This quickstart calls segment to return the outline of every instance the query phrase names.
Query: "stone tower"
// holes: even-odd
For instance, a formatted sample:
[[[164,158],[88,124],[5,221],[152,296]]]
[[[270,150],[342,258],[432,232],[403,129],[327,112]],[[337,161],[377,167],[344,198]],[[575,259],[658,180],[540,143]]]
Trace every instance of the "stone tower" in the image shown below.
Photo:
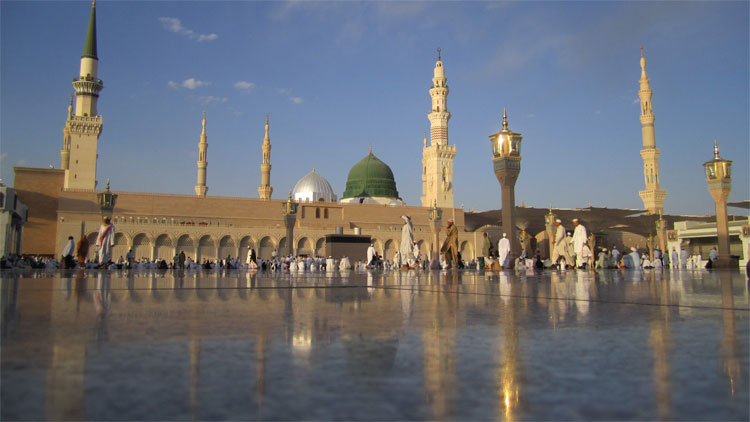
[[[97,52],[95,0],[91,8],[90,19],[81,59],[79,77],[74,79],[73,84],[75,91],[75,113],[72,109],[72,103],[69,107],[68,116],[64,129],[64,143],[61,152],[61,168],[65,170],[64,189],[94,190],[96,186],[97,148],[98,139],[102,129],[102,117],[97,114],[97,104],[99,93],[103,88],[102,80],[97,78],[98,62]]]
[[[205,197],[208,189],[206,185],[207,151],[206,119],[206,114],[204,110],[203,114],[202,125],[202,130],[199,143],[199,155],[197,163],[197,184],[195,187],[196,196],[201,197]]]
[[[447,84],[440,49],[438,49],[438,58],[434,71],[433,84],[429,91],[432,101],[432,107],[428,117],[430,121],[430,145],[428,146],[425,139],[422,164],[423,168],[422,178],[423,184],[423,193],[421,200],[423,207],[430,207],[434,205],[444,208],[453,208],[454,203],[453,186],[453,162],[456,152],[456,146],[448,144],[448,121],[451,115],[447,107],[447,97],[449,90]]]
[[[646,62],[643,50],[641,46],[641,58],[640,60],[641,72],[639,96],[641,105],[641,116],[643,148],[640,153],[644,163],[645,190],[638,192],[649,214],[659,214],[663,213],[663,203],[666,196],[666,191],[660,189],[658,158],[660,154],[660,150],[655,145],[654,115],[652,111],[652,104],[651,99],[652,93],[646,71]]]
[[[261,180],[261,186],[258,187],[259,198],[265,200],[270,200],[273,190],[273,189],[270,185],[270,170],[271,172],[270,155],[271,147],[269,133],[269,116],[266,114],[265,134],[262,146]]]

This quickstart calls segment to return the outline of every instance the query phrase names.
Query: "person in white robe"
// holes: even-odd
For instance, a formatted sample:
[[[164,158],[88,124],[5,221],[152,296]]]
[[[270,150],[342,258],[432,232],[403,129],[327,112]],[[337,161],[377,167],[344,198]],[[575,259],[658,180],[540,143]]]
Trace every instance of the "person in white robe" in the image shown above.
[[[556,228],[555,237],[553,241],[553,251],[551,259],[553,265],[557,265],[558,259],[563,258],[565,259],[566,264],[571,263],[572,261],[568,254],[567,243],[565,237],[566,234],[565,229],[560,219],[556,219],[555,224]]]
[[[626,255],[623,259],[624,260],[625,268],[630,269],[639,269],[641,260],[640,261],[640,256],[635,247],[631,247],[631,253]]]
[[[511,245],[506,233],[503,233],[503,237],[499,240],[498,245],[498,260],[502,268],[509,268],[509,257]]]
[[[375,252],[374,244],[371,243],[367,250],[367,266],[374,266],[375,264],[376,250]]]
[[[402,232],[401,241],[399,249],[402,265],[407,265],[410,267],[414,267],[415,259],[413,255],[413,246],[414,242],[413,231],[413,227],[410,216],[405,215],[400,216],[405,222],[402,228]]]
[[[67,241],[63,249],[62,254],[62,258],[61,263],[63,263],[65,268],[70,269],[75,268],[75,261],[73,257],[75,250],[75,244],[73,236],[69,236]]]
[[[610,266],[612,266],[619,267],[620,265],[621,252],[619,251],[615,245],[613,245],[611,254],[613,265]]]
[[[413,250],[412,252],[415,262],[421,262],[420,259],[420,250],[418,245],[415,241],[413,245]]]
[[[584,243],[588,240],[586,227],[581,224],[577,218],[573,219],[574,228],[573,239],[574,249],[576,257],[576,266],[580,268],[583,266],[584,262],[581,256]]]
[[[673,247],[671,255],[670,260],[671,267],[675,269],[679,268],[680,264],[679,259],[679,255],[675,247]]]
[[[339,270],[351,270],[352,268],[352,266],[348,257],[347,256],[343,256],[341,260],[339,266]]]
[[[100,228],[96,243],[97,251],[97,255],[99,258],[99,264],[104,266],[110,262],[111,260],[112,249],[114,245],[115,233],[115,227],[110,221],[109,217],[104,217],[103,222]]]
[[[396,251],[394,255],[393,262],[394,266],[398,268],[399,267],[401,266],[401,256],[399,252],[400,251]]]
[[[577,263],[579,264],[579,268],[585,266],[590,269],[593,265],[593,254],[591,250],[588,245],[587,239],[583,244],[581,248],[580,253],[577,252]]]
[[[687,268],[689,259],[689,254],[687,250],[683,247],[680,252],[680,262],[681,268]]]
[[[330,256],[326,259],[326,270],[327,272],[331,272],[335,271],[336,268],[335,267],[334,259]]]

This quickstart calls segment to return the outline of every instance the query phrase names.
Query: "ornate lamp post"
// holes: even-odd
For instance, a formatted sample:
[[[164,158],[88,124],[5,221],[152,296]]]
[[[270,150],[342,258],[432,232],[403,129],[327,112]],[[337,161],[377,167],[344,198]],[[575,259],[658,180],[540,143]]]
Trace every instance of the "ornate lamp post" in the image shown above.
[[[547,235],[548,240],[547,245],[548,249],[547,256],[550,257],[552,256],[552,252],[554,248],[554,243],[556,229],[554,224],[557,217],[552,211],[552,207],[550,204],[549,213],[545,217],[545,227]]]
[[[97,194],[97,197],[101,212],[102,217],[112,217],[113,211],[118,195],[110,191],[110,181],[111,180],[107,179],[106,187],[105,191]]]
[[[293,236],[294,226],[296,219],[298,204],[292,200],[292,196],[290,191],[288,201],[282,204],[282,210],[284,217],[284,222],[286,229],[287,248],[286,255],[289,256],[293,254],[293,248],[294,240]]]
[[[503,129],[499,132],[490,136],[493,158],[494,172],[501,185],[502,197],[502,219],[503,229],[511,243],[511,248],[509,260],[512,264],[518,256],[520,247],[515,225],[515,184],[521,168],[521,159],[520,150],[522,137],[520,133],[514,133],[508,129],[507,115],[504,108],[502,125]]]
[[[732,161],[722,159],[719,155],[719,150],[718,145],[715,141],[714,150],[714,159],[703,164],[706,173],[708,189],[715,202],[718,244],[718,248],[719,258],[712,264],[716,267],[723,268],[729,268],[731,265],[731,258],[729,248],[729,238],[727,208],[727,202],[731,189],[731,169]]]
[[[433,237],[432,240],[432,248],[431,255],[430,259],[435,259],[440,247],[439,242],[439,238],[440,228],[442,216],[442,209],[438,208],[435,200],[432,207],[428,213],[428,217]]]

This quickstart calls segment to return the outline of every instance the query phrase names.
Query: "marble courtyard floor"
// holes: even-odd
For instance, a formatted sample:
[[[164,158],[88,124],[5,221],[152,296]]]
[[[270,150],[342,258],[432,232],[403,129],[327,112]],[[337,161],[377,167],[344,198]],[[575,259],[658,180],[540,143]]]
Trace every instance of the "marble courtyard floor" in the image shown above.
[[[620,271],[475,272],[466,270],[434,272],[260,273],[235,272],[3,271],[0,394],[0,420],[628,420],[749,420],[749,396],[750,312],[745,272],[667,271],[663,273]]]

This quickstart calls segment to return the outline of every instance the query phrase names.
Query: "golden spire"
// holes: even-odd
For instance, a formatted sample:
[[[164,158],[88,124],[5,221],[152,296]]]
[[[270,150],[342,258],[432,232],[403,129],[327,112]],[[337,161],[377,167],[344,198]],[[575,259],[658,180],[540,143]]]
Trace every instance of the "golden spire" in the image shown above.
[[[441,61],[441,48],[438,47],[437,49],[438,55],[438,61]]]
[[[373,155],[372,148],[372,144],[370,144],[369,155],[371,156]]]
[[[206,127],[206,112],[204,109],[203,113],[202,124],[202,134],[205,135]]]
[[[503,123],[502,121],[503,130],[508,130],[508,126],[506,109],[504,107],[503,116]]]
[[[719,149],[717,141],[715,139],[714,144],[714,159],[718,160],[719,159],[720,159],[719,153]]]
[[[641,54],[640,65],[642,69],[641,78],[642,79],[647,79],[645,65],[646,67],[646,61],[644,53],[644,49],[642,45],[641,48]]]

